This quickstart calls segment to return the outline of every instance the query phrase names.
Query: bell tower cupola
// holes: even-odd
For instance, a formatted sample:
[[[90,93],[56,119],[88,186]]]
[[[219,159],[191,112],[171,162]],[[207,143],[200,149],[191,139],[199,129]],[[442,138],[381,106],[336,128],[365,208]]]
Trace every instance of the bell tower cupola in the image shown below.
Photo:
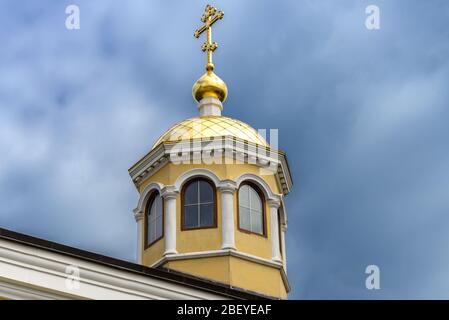
[[[207,4],[201,19],[202,25],[193,34],[197,38],[204,34],[206,39],[201,48],[206,55],[205,73],[193,84],[192,95],[197,103],[199,115],[177,123],[160,136],[148,153],[129,169],[129,173],[140,196],[134,214],[137,224],[138,263],[149,267],[162,268],[202,278],[235,288],[279,299],[286,299],[290,288],[287,276],[285,238],[287,226],[287,214],[284,199],[291,189],[292,181],[285,153],[273,147],[262,134],[244,122],[223,115],[223,106],[228,94],[227,84],[216,74],[212,58],[218,44],[212,41],[212,27],[225,16],[223,12]]]

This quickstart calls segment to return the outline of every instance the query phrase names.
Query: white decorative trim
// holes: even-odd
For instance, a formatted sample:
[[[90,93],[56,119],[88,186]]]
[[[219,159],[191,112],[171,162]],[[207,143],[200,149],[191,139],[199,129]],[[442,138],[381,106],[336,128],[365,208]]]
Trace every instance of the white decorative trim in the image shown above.
[[[177,189],[173,186],[166,186],[162,188],[161,192],[161,196],[165,199],[176,199],[176,198],[179,193]]]
[[[169,255],[177,253],[177,240],[176,236],[177,228],[176,220],[177,222],[176,201],[177,197],[179,193],[174,186],[165,186],[162,191],[162,196],[164,199],[164,213],[165,217],[164,222],[164,228],[165,248],[164,255]]]
[[[179,176],[174,184],[175,190],[180,191],[184,183],[191,179],[191,178],[198,177],[204,177],[209,178],[214,184],[216,188],[220,184],[220,180],[217,175],[213,172],[209,170],[205,169],[197,168],[198,169],[193,169],[186,172]]]
[[[132,167],[128,171],[137,188],[150,176],[151,176],[167,163],[170,162],[170,156],[172,153],[176,154],[176,149],[181,149],[183,153],[188,157],[203,150],[208,150],[207,146],[213,143],[216,145],[222,146],[221,150],[221,154],[235,158],[245,159],[258,166],[262,169],[271,168],[275,169],[273,173],[276,177],[277,182],[282,190],[284,194],[289,194],[292,184],[292,180],[286,157],[284,152],[263,147],[262,149],[267,150],[267,154],[258,152],[261,147],[244,141],[235,137],[225,136],[220,138],[216,137],[212,142],[209,140],[193,142],[189,141],[182,141],[178,143],[163,143],[153,149]],[[225,159],[224,164],[228,164]]]
[[[223,106],[220,100],[216,98],[212,97],[205,97],[198,103],[198,107],[200,115],[201,116],[221,116],[221,113],[223,109]]]
[[[137,259],[137,263],[141,264],[142,262],[143,242],[143,230],[144,212],[138,208],[136,208],[132,211],[134,212],[134,217],[137,224],[136,226],[137,244],[137,254],[136,252]]]
[[[286,251],[285,238],[286,226],[287,225],[283,224],[281,226],[281,239],[282,257],[285,273],[287,274],[287,264]]]
[[[149,197],[154,190],[157,190],[159,194],[161,194],[164,187],[164,185],[160,183],[156,182],[153,182],[146,186],[141,194],[137,207],[134,211],[139,210],[143,212],[145,211],[145,207],[146,203],[147,202]]]
[[[136,229],[137,227],[137,252],[136,254],[137,258],[137,262],[138,264],[142,264],[142,260],[144,235],[144,224],[143,226],[144,221],[143,216],[144,218],[144,212],[140,211],[136,211],[134,215],[137,223]]]
[[[130,169],[129,172],[137,188],[147,177],[152,175],[162,168],[165,164],[169,162],[169,153],[166,153],[166,150],[163,144],[162,144],[157,147],[149,152],[141,161]]]
[[[138,208],[136,208],[132,211],[134,212],[134,217],[136,222],[138,222],[143,219],[144,215],[144,212]]]
[[[180,253],[167,257],[163,257],[151,265],[151,267],[157,267],[162,265],[168,261],[180,260],[191,259],[203,258],[219,256],[226,256],[230,255],[236,257],[249,261],[280,269],[282,267],[282,263],[276,262],[253,255],[241,252],[227,249],[221,249],[219,250],[213,250],[203,251],[184,253]]]
[[[222,180],[218,186],[221,196],[221,202],[222,232],[222,249],[227,249],[236,250],[235,243],[235,226],[234,219],[235,215],[234,210],[234,194],[237,189],[236,183],[231,180]]]
[[[280,225],[281,233],[280,238],[281,242],[282,254],[282,259],[285,273],[287,274],[287,266],[286,247],[285,236],[287,229],[288,218],[287,217],[287,212],[284,199],[284,195],[281,198],[281,205],[279,209],[281,221],[279,221]]]
[[[284,196],[285,195],[289,193],[292,187],[293,183],[291,174],[285,154],[284,154],[279,157],[280,158],[280,162],[279,164],[277,177],[279,178],[283,191]]]
[[[280,201],[280,196],[274,193],[273,192],[266,181],[259,176],[254,174],[248,173],[246,173],[241,175],[235,180],[238,188],[245,181],[250,181],[254,183],[258,186],[259,186],[268,201],[272,200],[273,201]]]
[[[60,294],[49,292],[44,292],[41,290],[34,288],[27,287],[26,285],[20,285],[8,282],[4,279],[0,279],[0,292],[2,298],[6,298],[12,300],[63,300],[74,299],[78,297],[73,296],[71,297],[67,295]]]
[[[273,209],[277,210],[279,209],[281,205],[281,201],[280,200],[273,197],[273,198],[268,199],[268,201],[267,202],[270,208],[275,208]]]
[[[278,215],[278,210],[280,203],[280,202],[269,200],[268,205],[269,203],[270,211],[270,226],[271,236],[270,234],[272,245],[272,260],[277,262],[282,263],[280,252],[280,241]]]
[[[220,181],[218,185],[217,184],[217,189],[221,192],[227,192],[233,194],[237,189],[238,188],[236,183],[235,182],[235,181],[229,179],[225,179],[225,180]]]
[[[32,298],[55,299],[104,299],[108,300],[149,299],[222,299],[227,297],[220,294],[206,291],[160,278],[148,276],[130,271],[83,259],[0,239],[0,296],[13,299],[28,299]],[[79,289],[71,289],[66,286],[67,277],[66,266],[77,266],[80,271],[80,278]]]
[[[288,222],[288,218],[287,211],[284,199],[284,196],[282,196],[281,199],[281,204],[280,209],[283,221],[282,220],[282,225],[285,225],[285,228],[287,228]]]

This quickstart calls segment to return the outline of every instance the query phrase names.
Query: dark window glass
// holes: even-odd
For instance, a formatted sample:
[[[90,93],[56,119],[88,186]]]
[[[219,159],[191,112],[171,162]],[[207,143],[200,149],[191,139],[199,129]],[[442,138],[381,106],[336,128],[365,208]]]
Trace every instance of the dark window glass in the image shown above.
[[[147,220],[147,233],[146,237],[147,245],[150,245],[158,239],[162,237],[163,231],[163,212],[162,201],[161,197],[157,194],[153,198],[148,208],[147,217],[146,222]]]
[[[240,206],[239,209],[239,216],[240,228],[247,230],[251,230],[250,221],[250,212],[249,208],[247,208]]]
[[[214,199],[213,192],[214,191],[213,189],[209,183],[205,181],[199,181],[200,189],[200,202],[203,203],[213,203],[213,197]]]
[[[253,211],[251,211],[251,217],[250,215],[251,225],[251,231],[255,233],[262,234],[263,234],[263,217],[261,212]]]
[[[198,203],[198,181],[194,181],[187,186],[184,195],[184,204],[187,205],[194,204]]]
[[[245,184],[240,187],[238,194],[239,208],[239,224],[240,228],[251,232],[263,235],[264,234],[263,225],[263,203],[261,198],[256,190],[252,186]]]
[[[213,227],[215,224],[215,199],[213,186],[206,180],[199,179],[190,182],[189,184],[185,186],[184,192],[183,207],[184,212],[183,227],[186,228],[192,228]]]
[[[198,226],[198,206],[196,205],[188,205],[190,206],[185,206],[184,211],[184,226],[187,228],[194,228]]]
[[[213,202],[208,204],[201,204],[200,207],[200,226],[213,226],[214,224],[214,206]]]

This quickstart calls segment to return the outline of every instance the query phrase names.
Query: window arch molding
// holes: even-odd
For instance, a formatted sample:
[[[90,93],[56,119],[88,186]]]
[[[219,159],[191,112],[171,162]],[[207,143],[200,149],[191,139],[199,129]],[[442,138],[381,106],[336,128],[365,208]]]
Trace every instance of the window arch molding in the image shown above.
[[[137,207],[134,211],[145,213],[146,206],[148,202],[149,198],[152,194],[152,193],[156,191],[160,194],[161,196],[164,185],[160,183],[154,182],[153,182],[146,186],[139,199],[139,201]]]
[[[267,199],[260,187],[256,184],[250,180],[243,180],[239,185],[237,193],[237,225],[239,230],[245,233],[255,234],[260,236],[267,237],[267,218],[266,203]],[[240,198],[241,194],[241,190],[245,187],[249,187],[248,191],[251,192],[250,190],[254,190],[258,197],[258,200],[260,200],[260,210],[261,217],[260,223],[261,227],[260,232],[252,229],[252,224],[251,220],[253,215],[260,211],[259,210],[251,210],[251,205],[249,205],[250,200],[248,199],[248,204],[246,205],[240,202],[243,200]],[[243,209],[247,210],[248,220],[249,226],[244,227],[241,223],[244,214]]]
[[[236,182],[237,188],[240,188],[240,185],[245,182],[250,182],[257,186],[262,192],[265,197],[266,202],[267,201],[274,198],[278,200],[279,196],[273,193],[273,192],[265,180],[254,174],[244,174],[240,176],[235,180]]]
[[[181,230],[183,231],[203,229],[213,228],[217,228],[218,224],[217,219],[218,216],[217,211],[217,188],[214,182],[207,177],[199,175],[194,175],[183,182],[181,188]],[[186,218],[192,215],[198,214],[198,221],[196,226],[189,226],[190,223],[186,223]],[[191,190],[195,199],[186,199],[190,196],[186,194],[189,188],[194,188],[189,190]],[[201,225],[201,219],[204,218],[206,221],[212,219],[212,222]],[[207,216],[201,216],[201,210],[207,210]],[[212,193],[206,197],[207,199],[203,200],[204,193],[208,193],[208,191]],[[186,211],[191,209],[190,214]],[[196,191],[195,188],[199,188]]]
[[[175,189],[178,191],[182,191],[184,185],[194,178],[201,178],[208,179],[212,182],[215,189],[218,188],[219,184],[220,184],[220,180],[216,174],[209,170],[205,169],[193,169],[184,173],[180,176],[177,179],[174,184]]]

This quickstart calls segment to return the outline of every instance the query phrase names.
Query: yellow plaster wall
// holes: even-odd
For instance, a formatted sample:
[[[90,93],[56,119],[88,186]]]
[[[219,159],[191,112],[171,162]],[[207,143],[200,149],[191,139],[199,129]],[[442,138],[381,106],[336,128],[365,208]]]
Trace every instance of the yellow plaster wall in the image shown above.
[[[163,237],[154,243],[149,247],[146,249],[144,249],[142,259],[142,264],[146,266],[150,266],[152,265],[158,260],[162,257],[165,250],[165,238]]]
[[[267,295],[283,299],[287,299],[287,292],[282,279],[281,271],[275,268],[249,261],[236,257],[230,257],[231,281],[231,285],[257,292]]]
[[[266,295],[283,299],[287,299],[287,293],[281,275],[281,271],[275,268],[242,259],[237,257],[227,256],[213,257],[168,261],[164,267],[174,270],[205,278],[211,280],[256,292]]]
[[[229,284],[230,282],[230,267],[229,256],[222,256],[220,257],[209,257],[192,259],[184,260],[178,260],[170,261],[163,266],[167,267],[167,268],[190,274],[196,276],[203,277],[208,279],[217,281],[222,283]]]
[[[239,224],[237,213],[234,217],[235,225],[235,237],[236,249],[239,251],[267,259],[272,259],[272,254],[270,219],[269,208],[267,204],[265,204],[265,211],[266,235],[264,236],[249,233],[239,230],[238,225]],[[237,212],[237,206],[238,204],[235,197],[234,202],[234,211]]]

